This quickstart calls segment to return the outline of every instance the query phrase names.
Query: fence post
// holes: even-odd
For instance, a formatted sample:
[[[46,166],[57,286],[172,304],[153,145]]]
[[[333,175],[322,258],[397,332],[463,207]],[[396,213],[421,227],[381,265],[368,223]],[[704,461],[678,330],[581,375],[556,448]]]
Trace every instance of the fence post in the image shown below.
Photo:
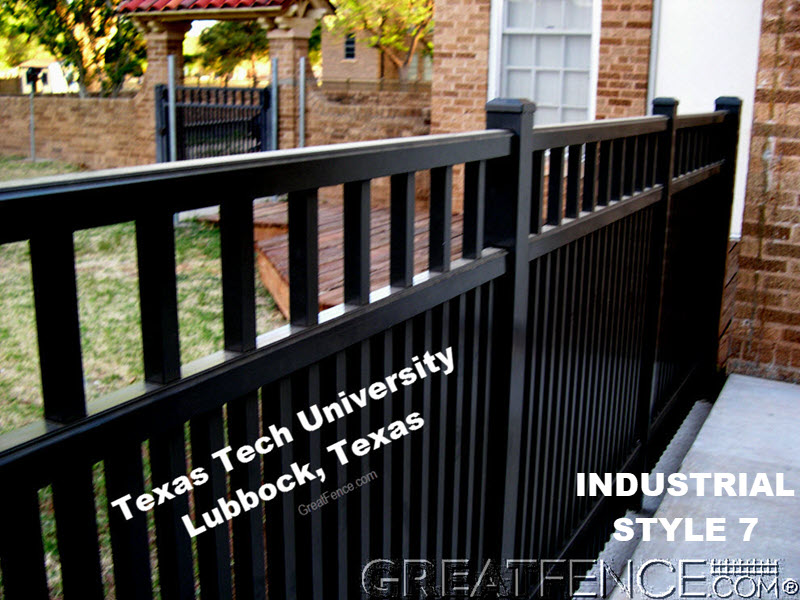
[[[270,115],[269,111],[270,107],[270,101],[269,88],[268,87],[259,90],[259,101],[260,105],[259,124],[259,131],[260,139],[259,150],[263,152],[264,151],[271,150],[270,145]]]
[[[484,246],[502,247],[508,251],[507,274],[497,282],[494,322],[495,339],[492,360],[493,370],[491,395],[495,409],[490,418],[490,453],[488,464],[493,465],[487,487],[490,495],[487,514],[487,530],[500,532],[483,551],[484,556],[517,557],[518,527],[518,502],[526,353],[529,272],[528,245],[530,222],[532,183],[532,133],[535,104],[527,100],[511,99],[496,99],[487,103],[487,128],[510,130],[514,134],[510,155],[487,162]]]
[[[305,57],[300,57],[299,62],[299,77],[298,81],[299,85],[298,104],[298,117],[299,121],[298,126],[298,147],[305,147],[305,135],[306,102],[306,62]]]
[[[714,258],[714,270],[711,275],[716,283],[714,297],[714,308],[712,316],[715,327],[708,359],[709,383],[708,393],[715,394],[721,386],[720,378],[724,377],[724,373],[719,373],[717,368],[719,344],[719,328],[722,315],[730,230],[735,182],[742,100],[736,97],[718,97],[715,102],[715,111],[728,111],[724,123],[724,132],[722,136],[722,157],[724,161],[720,175],[722,182],[719,187],[719,201],[716,205],[720,212],[719,220],[715,222],[712,251]]]
[[[638,403],[636,419],[637,431],[640,444],[640,472],[649,472],[652,467],[648,453],[649,436],[654,398],[655,382],[657,370],[659,339],[665,268],[664,261],[672,191],[671,186],[675,153],[675,118],[677,114],[678,100],[671,98],[655,98],[653,102],[653,114],[668,117],[666,128],[658,140],[658,149],[656,175],[656,184],[662,185],[662,196],[660,201],[655,205],[650,250],[644,321],[644,332],[642,362],[642,371],[637,392]],[[641,504],[642,496],[641,491],[636,497],[637,502]]]
[[[155,93],[155,103],[156,145],[156,162],[160,163],[164,162],[168,162],[168,146],[167,123],[165,100],[166,84],[157,84],[154,89]]]
[[[177,147],[177,132],[176,99],[176,72],[175,55],[171,54],[168,57],[168,105],[169,151],[169,162],[173,162],[178,160]]]
[[[271,63],[270,103],[270,141],[269,150],[278,150],[279,104],[279,100],[278,61],[278,57],[273,57]]]

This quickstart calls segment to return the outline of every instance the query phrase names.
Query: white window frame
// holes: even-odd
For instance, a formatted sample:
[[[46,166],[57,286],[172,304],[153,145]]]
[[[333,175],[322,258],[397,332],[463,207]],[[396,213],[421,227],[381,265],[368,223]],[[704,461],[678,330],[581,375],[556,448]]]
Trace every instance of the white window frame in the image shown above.
[[[487,101],[498,97],[501,89],[503,32],[505,19],[505,7],[507,0],[491,0],[489,53]],[[589,93],[588,108],[589,119],[593,121],[596,117],[597,97],[597,89],[599,66],[599,49],[601,28],[602,0],[593,0],[592,17],[592,29],[590,47]]]

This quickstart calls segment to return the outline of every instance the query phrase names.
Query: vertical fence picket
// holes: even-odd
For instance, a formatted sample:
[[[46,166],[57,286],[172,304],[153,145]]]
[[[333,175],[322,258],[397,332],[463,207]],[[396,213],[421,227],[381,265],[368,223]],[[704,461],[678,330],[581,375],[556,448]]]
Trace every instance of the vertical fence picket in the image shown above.
[[[547,214],[546,224],[552,226],[560,225],[562,221],[564,206],[564,147],[559,147],[550,149],[548,179]]]
[[[449,511],[448,492],[450,488],[449,482],[452,474],[452,465],[448,461],[451,455],[452,444],[448,437],[451,433],[452,426],[450,404],[447,400],[449,383],[446,377],[441,377],[435,386],[433,392],[433,405],[438,408],[438,414],[432,423],[437,429],[435,455],[431,458],[437,462],[435,517],[435,550],[432,555],[435,564],[439,564],[449,553],[449,544],[452,532]],[[433,323],[434,332],[433,339],[434,347],[444,348],[450,345],[451,336],[450,325],[450,302],[445,302],[434,312]]]
[[[585,147],[584,183],[583,185],[582,210],[588,212],[592,212],[596,209],[598,202],[598,197],[599,153],[599,142],[588,142]]]
[[[494,282],[489,282],[486,286],[486,299],[482,306],[480,340],[480,364],[485,365],[478,379],[479,392],[480,436],[480,444],[476,439],[476,444],[479,449],[476,466],[477,476],[480,483],[476,492],[476,532],[473,552],[480,564],[486,555],[487,541],[487,531],[489,492],[490,479],[489,450],[491,399],[493,382],[491,377],[493,349],[492,339],[494,307]]]
[[[580,145],[571,145],[568,150],[567,186],[566,193],[566,200],[565,217],[570,218],[577,218],[580,208],[579,196],[581,181],[581,170],[583,147]]]
[[[463,243],[462,247],[463,257],[471,259],[479,258],[483,249],[485,197],[485,179],[486,165],[485,161],[469,162],[465,165],[464,182],[464,208],[463,231]]]
[[[431,391],[433,387],[429,376],[421,382],[420,386],[415,389],[414,406],[415,412],[419,412],[426,424],[422,431],[422,439],[418,444],[418,449],[414,457],[414,464],[418,465],[419,471],[417,478],[418,500],[412,508],[415,512],[414,518],[418,525],[418,537],[419,543],[413,551],[414,556],[423,557],[429,557],[429,541],[432,537],[431,529],[436,523],[431,519],[429,510],[432,479],[437,474],[431,463],[431,438],[432,434],[431,427],[433,407]],[[413,335],[414,341],[414,354],[419,357],[432,348],[432,312],[428,310],[417,318]]]
[[[289,224],[289,251],[290,317],[292,325],[307,326],[318,323],[319,256],[318,251],[318,207],[316,190],[289,193],[288,202]]]
[[[209,477],[209,482],[196,488],[193,492],[197,525],[203,525],[202,515],[218,508],[217,500],[227,496],[226,473],[220,460],[212,460],[211,455],[226,446],[225,441],[222,409],[216,409],[203,415],[193,418],[190,422],[192,458],[192,469],[202,468]],[[229,530],[225,525],[217,525],[197,537],[198,574],[201,598],[227,600],[232,599],[231,564]]]
[[[390,251],[390,285],[398,287],[408,287],[412,284],[414,268],[414,223],[415,179],[414,172],[391,176],[391,194]]]
[[[611,200],[611,192],[612,178],[611,173],[613,166],[614,145],[609,139],[601,142],[600,147],[599,170],[599,189],[597,205],[601,206],[605,206],[609,204]]]
[[[225,350],[242,352],[255,349],[256,333],[253,234],[253,208],[251,200],[231,199],[220,204],[220,234],[222,273]],[[234,568],[234,581],[237,599],[262,600],[266,597],[263,536],[262,531],[262,510],[260,504],[232,521]],[[229,403],[227,409],[229,444],[234,448],[253,443],[259,436],[259,418],[258,393],[254,391]],[[235,469],[230,474],[231,490],[255,491],[260,486],[261,474],[258,462],[252,461]]]
[[[345,304],[363,305],[369,303],[370,282],[370,180],[345,183],[344,190],[344,299]]]
[[[448,166],[431,170],[430,222],[429,227],[429,267],[430,271],[446,272],[450,270],[451,248],[452,181],[452,167]]]
[[[75,265],[73,235],[70,229],[57,229],[54,222],[51,226],[44,225],[40,234],[30,240],[31,270],[35,304],[44,412],[45,419],[59,422],[70,422],[86,415]],[[53,298],[59,298],[60,302],[53,302]]]
[[[530,221],[530,233],[535,234],[541,233],[543,224],[546,219],[543,214],[547,201],[547,193],[545,189],[545,182],[547,181],[546,166],[546,158],[544,150],[533,151],[532,162],[531,210]]]
[[[146,514],[140,511],[132,511],[132,519],[126,519],[119,507],[111,507],[110,503],[127,495],[134,499],[144,493],[142,450],[141,443],[128,445],[106,458],[104,463],[111,543],[114,568],[114,580],[116,596],[119,600],[152,600],[150,556]]]
[[[172,214],[158,212],[136,221],[136,232],[145,380],[161,385],[180,378],[180,365],[174,235]],[[194,596],[193,562],[190,541],[181,519],[182,515],[188,514],[188,501],[184,494],[174,500],[154,507],[160,584],[162,596],[166,600],[183,600]],[[184,427],[177,427],[150,439],[150,458],[153,480],[157,486],[186,474]]]
[[[621,200],[624,194],[626,158],[626,150],[627,142],[626,138],[617,138],[611,142],[613,150],[610,179],[611,183],[611,190],[609,196],[609,201],[617,201]]]
[[[44,412],[45,418],[59,422],[71,422],[86,415],[73,238],[70,228],[57,228],[52,221],[44,225],[41,232],[30,239],[30,254],[38,337]],[[65,598],[103,598],[103,591],[95,513],[93,481],[90,464],[69,464],[58,472],[53,481],[53,497]]]
[[[47,600],[49,596],[39,508],[38,494],[36,490],[17,487],[12,494],[4,494],[0,501],[0,509],[6,515],[14,516],[4,521],[0,538],[0,569],[2,569],[4,597],[8,600]]]
[[[454,370],[450,377],[448,403],[454,407],[452,423],[457,425],[450,428],[452,432],[453,446],[451,463],[452,467],[451,513],[452,527],[449,551],[450,556],[462,556],[460,548],[463,543],[464,530],[462,526],[464,510],[463,506],[467,497],[463,488],[466,483],[466,475],[462,472],[466,463],[464,449],[469,447],[470,441],[464,438],[467,429],[464,425],[467,412],[465,405],[465,387],[464,383],[466,308],[466,297],[462,295],[453,301],[450,329],[453,335],[449,342],[455,363]]]
[[[479,373],[481,368],[479,339],[480,335],[480,320],[482,288],[477,288],[467,297],[466,317],[465,321],[464,362],[465,372],[464,374],[467,414],[464,430],[467,459],[463,461],[463,477],[465,482],[464,495],[464,516],[462,520],[465,525],[460,545],[456,552],[458,556],[473,556],[474,523],[476,516],[476,490],[480,483],[477,474],[477,464],[479,420]]]

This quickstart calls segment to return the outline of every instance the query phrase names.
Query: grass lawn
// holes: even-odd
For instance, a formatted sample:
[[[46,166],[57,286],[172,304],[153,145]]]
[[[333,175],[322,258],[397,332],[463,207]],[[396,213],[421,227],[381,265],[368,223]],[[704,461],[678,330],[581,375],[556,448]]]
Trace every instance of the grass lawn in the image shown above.
[[[81,170],[78,166],[60,161],[44,160],[38,160],[33,162],[24,157],[18,156],[0,156],[0,181],[7,181],[19,179],[23,179],[61,174],[80,171]]]
[[[74,236],[86,396],[89,401],[138,381],[143,378],[135,237],[135,227],[131,222],[112,226],[76,232]],[[0,246],[0,399],[0,433],[14,429],[42,416],[34,306],[27,241]],[[223,348],[220,247],[218,229],[200,222],[188,221],[176,227],[176,263],[182,362],[186,363]],[[285,322],[260,281],[256,281],[258,330],[261,334]]]
[[[74,237],[85,388],[88,401],[142,380],[143,376],[135,233],[134,223],[122,224],[75,232]],[[0,433],[9,432],[43,416],[28,242],[0,245]],[[215,227],[196,221],[184,221],[176,227],[175,237],[181,353],[182,362],[186,363],[223,348],[221,272],[219,232]],[[49,485],[38,492],[51,597],[60,598],[62,593],[51,489]],[[102,563],[107,597],[113,597],[112,570],[104,480],[102,464],[93,468]],[[18,159],[0,158],[0,180],[77,171],[75,167],[61,163],[32,163]],[[257,333],[264,333],[285,322],[256,275]],[[153,569],[154,584],[158,586],[157,571]],[[145,476],[149,479],[149,467],[145,461]],[[0,573],[0,599],[2,595],[2,577]]]

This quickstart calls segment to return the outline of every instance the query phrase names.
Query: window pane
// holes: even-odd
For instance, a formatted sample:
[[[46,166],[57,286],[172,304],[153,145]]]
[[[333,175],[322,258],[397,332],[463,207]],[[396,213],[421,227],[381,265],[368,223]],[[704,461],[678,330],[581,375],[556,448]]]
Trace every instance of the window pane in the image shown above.
[[[542,67],[554,67],[558,68],[562,67],[562,36],[537,36],[537,50],[536,65]]]
[[[506,87],[505,96],[512,98],[526,98],[531,99],[532,95],[531,88],[531,71],[524,71],[510,70],[506,72]]]
[[[573,68],[590,69],[590,38],[587,36],[568,36],[566,39],[566,66]]]
[[[559,72],[543,72],[541,71],[536,73],[535,101],[543,104],[560,105],[559,76]]]
[[[562,12],[563,0],[536,0],[535,23],[536,28],[549,29],[562,29]]]
[[[506,64],[509,66],[531,66],[533,63],[533,37],[525,35],[512,35],[507,37],[507,55]]]
[[[592,0],[567,0],[565,7],[565,21],[566,29],[570,30],[591,32],[592,24]]]
[[[355,34],[348,34],[345,39],[344,54],[344,59],[355,59]]]
[[[588,109],[563,109],[563,122],[569,122],[588,121]],[[538,109],[535,114],[538,115]]]
[[[533,4],[531,0],[510,0],[507,4],[506,24],[508,28],[514,28],[531,29],[533,20]]]
[[[537,126],[553,124],[559,123],[558,108],[537,107],[534,116],[534,125]]]
[[[580,73],[564,72],[564,86],[562,102],[565,105],[584,107],[588,105],[589,93],[589,73]]]

